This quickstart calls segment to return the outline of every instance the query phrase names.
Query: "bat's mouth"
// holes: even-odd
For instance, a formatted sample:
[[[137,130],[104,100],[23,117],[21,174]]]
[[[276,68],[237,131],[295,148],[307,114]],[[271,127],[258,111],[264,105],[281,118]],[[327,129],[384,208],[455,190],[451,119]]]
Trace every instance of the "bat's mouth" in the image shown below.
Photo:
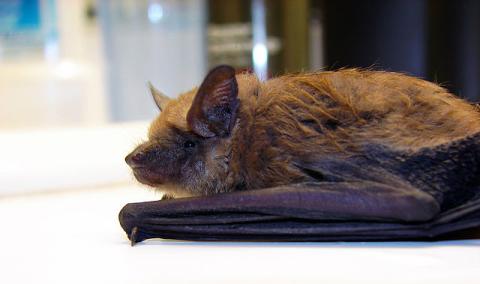
[[[160,173],[159,172],[154,170],[147,167],[136,167],[132,169],[132,170],[135,177],[140,183],[155,187],[161,185],[165,183],[165,176]]]

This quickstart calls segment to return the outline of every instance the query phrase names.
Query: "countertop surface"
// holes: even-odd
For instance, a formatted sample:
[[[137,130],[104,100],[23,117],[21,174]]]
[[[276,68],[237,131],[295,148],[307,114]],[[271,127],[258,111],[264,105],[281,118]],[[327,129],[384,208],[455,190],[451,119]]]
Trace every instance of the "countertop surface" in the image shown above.
[[[132,247],[118,224],[117,213],[125,203],[159,199],[161,195],[132,184],[125,183],[103,187],[89,188],[52,193],[38,193],[0,197],[0,222],[2,229],[0,240],[0,283],[207,283],[403,283],[480,283],[480,240],[429,242],[367,242],[288,243],[188,242],[156,239],[144,242]]]

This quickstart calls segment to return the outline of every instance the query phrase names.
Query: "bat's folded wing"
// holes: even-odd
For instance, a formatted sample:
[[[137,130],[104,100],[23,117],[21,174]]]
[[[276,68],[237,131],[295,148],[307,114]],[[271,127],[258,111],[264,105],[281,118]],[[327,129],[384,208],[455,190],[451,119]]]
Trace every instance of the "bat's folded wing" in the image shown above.
[[[319,186],[315,184],[305,184],[276,188],[216,195],[211,197],[188,198],[127,204],[119,214],[120,222],[133,244],[151,238],[160,238],[190,240],[253,241],[341,241],[428,239],[441,237],[448,233],[480,226],[480,190],[469,200],[454,208],[441,212],[435,201],[422,193],[405,189],[394,190],[373,184],[334,184],[327,183]],[[342,190],[333,191],[340,186]]]

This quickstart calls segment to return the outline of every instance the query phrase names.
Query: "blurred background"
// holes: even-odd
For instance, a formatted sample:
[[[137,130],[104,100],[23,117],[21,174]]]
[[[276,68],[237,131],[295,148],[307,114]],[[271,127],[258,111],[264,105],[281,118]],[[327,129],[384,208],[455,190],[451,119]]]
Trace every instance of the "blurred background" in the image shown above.
[[[480,2],[473,0],[368,0],[360,1],[338,0],[283,0],[59,0],[0,0],[0,129],[93,125],[124,121],[150,119],[157,113],[146,90],[146,82],[150,81],[171,97],[198,85],[209,68],[218,64],[230,64],[240,69],[253,70],[263,79],[289,72],[347,67],[363,67],[404,72],[443,84],[453,92],[472,101],[479,100],[480,56]]]

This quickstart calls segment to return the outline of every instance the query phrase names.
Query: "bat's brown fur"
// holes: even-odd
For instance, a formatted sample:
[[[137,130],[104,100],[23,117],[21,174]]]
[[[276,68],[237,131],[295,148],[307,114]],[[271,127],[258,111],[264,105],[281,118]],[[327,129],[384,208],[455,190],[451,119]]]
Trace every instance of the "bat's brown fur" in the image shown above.
[[[473,134],[480,131],[480,113],[470,104],[450,94],[438,85],[398,73],[347,69],[338,71],[298,74],[279,77],[262,83],[254,75],[242,74],[236,76],[240,103],[236,122],[230,136],[221,138],[217,137],[206,139],[190,166],[178,166],[177,171],[185,171],[181,178],[170,179],[162,189],[176,196],[205,195],[222,192],[262,188],[310,180],[311,177],[299,170],[295,165],[313,156],[318,157],[334,153],[349,154],[360,152],[363,144],[376,143],[386,144],[397,149],[415,149],[437,145]],[[192,90],[169,102],[150,128],[148,145],[176,143],[176,139],[165,138],[174,135],[173,128],[186,133],[190,132],[186,117],[197,91]]]

